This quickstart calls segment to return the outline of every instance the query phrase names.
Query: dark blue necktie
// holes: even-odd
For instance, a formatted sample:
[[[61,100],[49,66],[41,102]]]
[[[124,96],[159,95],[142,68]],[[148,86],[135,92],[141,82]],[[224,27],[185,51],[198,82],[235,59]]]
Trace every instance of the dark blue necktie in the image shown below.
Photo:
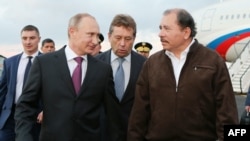
[[[119,65],[116,72],[115,77],[115,81],[114,79],[115,85],[115,89],[117,98],[121,101],[121,100],[123,96],[124,91],[125,79],[124,72],[122,64],[123,63],[125,59],[123,58],[118,58],[119,64]]]
[[[24,75],[23,84],[24,87],[29,71],[32,64],[31,60],[32,60],[33,57],[31,56],[26,57],[29,59],[27,64],[26,67]]]

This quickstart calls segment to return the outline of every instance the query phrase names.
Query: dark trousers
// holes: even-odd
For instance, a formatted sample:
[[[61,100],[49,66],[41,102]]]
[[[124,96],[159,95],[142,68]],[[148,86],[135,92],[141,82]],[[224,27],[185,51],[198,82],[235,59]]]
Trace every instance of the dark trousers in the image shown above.
[[[15,108],[13,108],[13,109],[10,116],[9,117],[4,126],[0,131],[0,141],[15,141],[15,125],[14,114]],[[39,138],[41,126],[41,125],[37,123],[33,126],[32,133],[32,134],[34,141],[39,141]],[[15,107],[14,105],[13,107]]]
[[[0,131],[0,141],[15,141],[15,125],[14,116],[14,112],[12,112],[10,116],[6,122],[4,126]]]

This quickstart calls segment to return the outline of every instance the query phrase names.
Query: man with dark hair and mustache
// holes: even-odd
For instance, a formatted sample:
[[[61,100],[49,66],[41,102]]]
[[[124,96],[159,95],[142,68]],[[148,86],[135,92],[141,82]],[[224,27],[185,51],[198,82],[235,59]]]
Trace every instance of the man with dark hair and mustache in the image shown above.
[[[223,59],[216,52],[205,47],[194,38],[196,34],[195,22],[190,14],[185,9],[171,9],[165,11],[161,20],[159,36],[164,49],[150,56],[144,64],[137,81],[134,104],[131,113],[128,130],[128,141],[205,141],[214,141],[218,139],[222,141],[224,136],[223,131],[223,126],[227,124],[238,124],[238,116],[235,98],[227,67]]]

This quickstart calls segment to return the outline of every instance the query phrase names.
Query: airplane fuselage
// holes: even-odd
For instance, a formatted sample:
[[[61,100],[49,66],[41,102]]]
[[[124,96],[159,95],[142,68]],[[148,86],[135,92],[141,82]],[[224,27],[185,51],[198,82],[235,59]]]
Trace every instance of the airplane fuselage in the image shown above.
[[[195,12],[193,13],[197,26],[198,32],[196,38],[202,43],[208,47],[217,51],[226,61],[230,62],[235,61],[243,49],[245,44],[249,41],[250,35],[250,7],[249,9],[250,1],[248,0],[230,0],[232,1],[227,1],[216,4]]]

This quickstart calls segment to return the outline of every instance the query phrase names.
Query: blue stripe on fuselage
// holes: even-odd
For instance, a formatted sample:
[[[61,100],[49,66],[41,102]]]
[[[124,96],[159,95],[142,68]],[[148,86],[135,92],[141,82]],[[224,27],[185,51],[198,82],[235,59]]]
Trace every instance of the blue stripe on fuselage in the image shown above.
[[[208,47],[215,50],[218,46],[224,42],[232,37],[237,36],[238,36],[245,33],[250,32],[250,28],[246,28],[248,29],[243,29],[238,31],[232,32],[225,35],[219,37],[215,39],[209,43],[208,43],[207,47]]]

